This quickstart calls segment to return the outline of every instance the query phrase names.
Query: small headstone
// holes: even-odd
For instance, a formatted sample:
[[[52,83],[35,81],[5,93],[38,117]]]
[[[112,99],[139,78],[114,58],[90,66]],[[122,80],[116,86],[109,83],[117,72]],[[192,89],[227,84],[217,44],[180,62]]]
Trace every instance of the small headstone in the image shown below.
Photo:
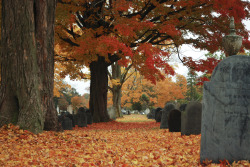
[[[207,159],[217,163],[221,160],[227,159],[230,162],[241,160],[250,160],[250,88],[250,57],[239,55],[233,55],[221,61],[217,66],[213,72],[212,77],[210,82],[205,82],[203,92],[202,117],[200,162],[202,162]]]
[[[147,118],[150,119],[155,119],[155,113],[156,109],[152,109],[147,115]]]
[[[148,108],[144,111],[145,115],[146,115],[150,113],[150,109]]]
[[[187,104],[181,104],[179,108],[179,110],[182,111],[180,112],[185,111]]]
[[[78,127],[87,127],[87,117],[85,109],[82,107],[81,106],[78,110],[78,112],[76,116],[77,118],[77,123]]]
[[[161,122],[162,114],[162,108],[158,107],[155,111],[155,118],[156,122]]]
[[[87,120],[87,124],[92,124],[93,123],[93,119],[92,114],[88,108],[86,111]]]
[[[112,107],[108,110],[108,114],[110,118],[110,119],[115,120],[116,120],[116,115],[114,107]]]
[[[71,119],[72,123],[72,127],[75,127],[75,121],[73,115],[69,113],[68,112],[65,116]]]
[[[160,129],[167,129],[168,127],[168,117],[171,110],[176,109],[175,105],[171,103],[167,103],[164,108],[163,111],[161,121]]]
[[[199,102],[190,102],[187,106],[185,111],[181,112],[181,134],[184,135],[192,135],[190,134],[196,135],[201,133],[201,122],[202,104]]]
[[[127,111],[128,115],[131,115],[131,111],[129,110]]]
[[[181,112],[179,110],[175,109],[174,109],[169,112],[168,121],[169,132],[181,132]]]
[[[62,128],[65,130],[72,130],[72,120],[69,118],[65,116],[63,116],[62,121],[61,125],[62,123]]]

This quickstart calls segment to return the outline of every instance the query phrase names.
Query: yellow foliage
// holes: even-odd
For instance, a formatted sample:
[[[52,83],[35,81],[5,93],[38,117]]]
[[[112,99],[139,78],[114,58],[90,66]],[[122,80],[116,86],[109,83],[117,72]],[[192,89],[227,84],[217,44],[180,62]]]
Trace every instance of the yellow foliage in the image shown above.
[[[166,102],[175,100],[179,99],[183,99],[185,94],[187,90],[187,82],[185,77],[181,75],[176,74],[176,80],[175,82],[169,77],[162,81],[158,81],[155,86],[154,84],[153,84],[138,73],[128,79],[124,84],[122,88],[122,107],[130,107],[132,104],[129,102],[139,102],[142,95],[143,94],[147,96],[148,97],[151,104],[154,104],[155,107],[164,107],[164,106]]]
[[[60,76],[60,72],[64,70],[64,67],[59,63],[55,62],[54,71],[54,88],[53,90],[54,96],[59,97],[61,96],[59,95],[61,95],[59,91],[63,88],[71,88],[71,86],[65,82],[64,82],[62,77]]]
[[[111,80],[112,86],[117,86],[121,85],[119,77],[118,79],[113,79]]]

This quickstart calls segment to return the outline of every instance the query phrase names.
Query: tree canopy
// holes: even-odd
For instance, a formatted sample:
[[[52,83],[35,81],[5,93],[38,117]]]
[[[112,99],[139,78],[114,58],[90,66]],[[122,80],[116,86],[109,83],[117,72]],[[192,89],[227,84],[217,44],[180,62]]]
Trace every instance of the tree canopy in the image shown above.
[[[235,16],[237,33],[244,37],[243,46],[250,49],[249,34],[242,23],[242,19],[249,18],[249,2],[238,0],[140,0],[132,0],[128,1],[124,0],[109,0],[105,1],[99,0],[58,0],[56,28],[57,36],[57,43],[63,46],[65,52],[71,53],[66,56],[58,55],[58,59],[62,58],[65,60],[73,60],[75,65],[79,64],[88,66],[92,61],[96,61],[99,55],[105,57],[105,61],[112,63],[121,58],[120,64],[127,65],[129,62],[147,78],[153,82],[157,79],[162,79],[163,75],[160,73],[159,68],[163,68],[165,73],[170,74],[174,73],[172,69],[165,60],[170,55],[166,46],[173,45],[177,47],[183,44],[192,44],[195,48],[206,49],[213,52],[221,48],[222,37],[228,32],[229,16]],[[68,68],[74,69],[71,62],[67,62]]]
[[[243,19],[249,18],[250,2],[238,0],[128,0],[58,0],[56,16],[56,44],[60,46],[61,50],[61,54],[56,54],[56,60],[64,62],[67,73],[79,72],[82,66],[86,66],[90,67],[91,82],[90,87],[90,110],[93,114],[94,122],[105,122],[110,120],[107,113],[108,72],[107,67],[118,60],[119,64],[125,66],[131,65],[147,79],[154,83],[158,80],[163,80],[167,74],[174,75],[174,70],[168,63],[169,57],[171,56],[172,48],[177,48],[184,44],[191,44],[196,48],[209,50],[212,53],[221,48],[222,37],[228,33],[229,17],[234,16],[236,23],[237,33],[244,37],[243,44],[244,48],[250,48],[249,35],[242,22]],[[185,58],[182,63],[189,65]]]

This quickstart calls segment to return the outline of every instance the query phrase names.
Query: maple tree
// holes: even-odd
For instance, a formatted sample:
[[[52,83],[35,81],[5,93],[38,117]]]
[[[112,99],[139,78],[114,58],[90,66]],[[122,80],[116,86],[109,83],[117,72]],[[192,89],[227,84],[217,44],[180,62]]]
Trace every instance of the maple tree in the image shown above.
[[[53,102],[53,90],[54,68],[54,23],[56,3],[56,0],[32,1],[23,1],[13,0],[15,1],[2,0],[2,18],[1,41],[1,88],[0,101],[1,105],[0,110],[0,126],[10,123],[17,124],[23,129],[27,129],[35,133],[43,132],[43,130],[57,130],[58,121],[57,120],[57,114]]]
[[[169,55],[167,47],[170,45],[178,47],[184,44],[192,44],[195,48],[206,49],[213,52],[220,48],[222,36],[228,32],[229,21],[228,16],[234,16],[237,23],[236,26],[238,34],[244,37],[243,44],[245,48],[250,48],[250,43],[248,39],[249,34],[243,25],[242,20],[249,17],[250,2],[238,0],[152,0],[132,0],[128,1],[124,0],[109,0],[105,1],[101,0],[59,0],[57,10],[57,23],[56,21],[57,42],[66,52],[71,53],[66,56],[60,55],[57,58],[68,62],[64,65],[75,66],[86,66],[90,67],[91,75],[90,98],[90,109],[93,114],[94,122],[102,122],[109,121],[107,110],[108,75],[107,70],[108,66],[119,60],[121,65],[126,66],[129,62],[143,75],[154,83],[158,80],[164,78],[163,71],[167,74],[175,74],[170,65],[165,60]]]

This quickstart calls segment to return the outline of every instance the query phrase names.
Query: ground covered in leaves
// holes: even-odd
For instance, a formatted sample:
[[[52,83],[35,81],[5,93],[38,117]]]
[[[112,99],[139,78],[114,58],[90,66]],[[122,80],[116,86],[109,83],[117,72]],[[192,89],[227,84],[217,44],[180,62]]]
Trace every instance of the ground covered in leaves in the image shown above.
[[[135,166],[202,166],[199,162],[200,135],[183,136],[179,133],[171,133],[167,130],[159,129],[160,124],[153,121],[148,121],[145,115],[130,115],[112,122],[104,123],[95,123],[85,128],[76,128],[72,131],[56,132],[45,132],[35,135],[27,131],[20,130],[17,126],[10,125],[0,128],[0,166],[86,166],[123,166],[121,167]],[[246,161],[241,161],[231,166],[250,166],[250,163]],[[222,160],[221,164],[211,164],[211,162],[207,162],[207,166],[226,166],[227,162]]]

